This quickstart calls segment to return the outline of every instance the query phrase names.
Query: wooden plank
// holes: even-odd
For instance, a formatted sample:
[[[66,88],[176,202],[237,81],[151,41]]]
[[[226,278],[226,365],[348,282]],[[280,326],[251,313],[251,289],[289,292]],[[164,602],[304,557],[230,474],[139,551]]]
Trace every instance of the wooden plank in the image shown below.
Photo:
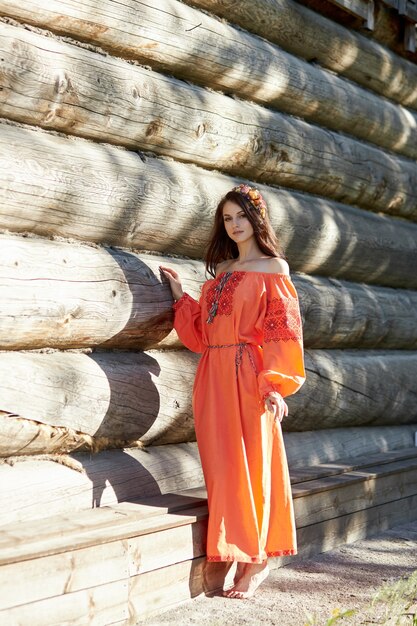
[[[166,77],[136,66],[18,28],[0,24],[0,49],[4,59],[6,81],[3,89],[0,113],[3,117],[17,121],[138,150],[143,149],[186,162],[271,184],[277,184],[321,195],[371,210],[417,220],[417,167],[415,163],[354,140],[272,111]],[[43,68],[34,81],[29,71],[22,74],[19,68],[22,66]]]
[[[274,558],[269,561],[271,568],[280,567],[301,558],[307,558],[313,555],[330,550],[342,544],[353,542],[399,524],[415,519],[417,512],[417,495],[373,508],[369,510],[361,511],[302,528],[298,530],[299,551],[297,556]],[[201,559],[178,564],[131,578],[131,601],[136,619],[139,620],[156,613],[157,611],[196,596],[203,592],[211,591],[223,587],[225,576],[214,577],[214,570],[219,564],[208,563]]]
[[[128,250],[77,245],[64,242],[0,235],[0,315],[3,331],[0,337],[0,350],[56,348],[112,347],[122,349],[144,349],[157,346],[182,347],[172,328],[172,296],[166,280],[161,277],[159,264],[170,265],[179,272],[185,289],[198,300],[205,277],[204,263],[155,255],[138,254]],[[378,287],[319,277],[293,274],[293,279],[299,295],[303,320],[304,346],[318,348],[346,347],[411,349],[417,347],[417,291]],[[45,444],[49,434],[34,436],[33,426],[28,424],[28,441],[39,447],[41,437]],[[27,449],[11,432],[9,439],[16,442],[16,447]],[[53,447],[66,435],[50,441]]]
[[[368,7],[369,3],[368,0],[329,0],[334,4],[344,9],[353,15],[360,17],[363,19],[367,19],[368,15]]]
[[[170,559],[185,560],[204,552],[204,530],[207,517],[207,506],[205,489],[198,489],[160,496],[135,503],[124,503],[108,508],[78,512],[76,519],[68,514],[48,518],[48,524],[41,520],[3,526],[0,541],[0,563],[9,563],[38,558],[67,550],[69,545],[74,550],[108,542],[129,540],[129,571],[139,572],[167,565]],[[326,519],[373,506],[417,493],[417,455],[413,458],[365,467],[334,476],[329,476],[296,484],[292,487],[296,516],[297,528]]]
[[[88,622],[88,626],[100,626],[122,621],[126,624],[129,618],[128,601],[128,583],[127,579],[111,583],[49,598],[35,602],[7,609],[0,612],[0,622],[8,625],[25,626],[29,624],[33,626],[85,626]]]
[[[202,502],[200,506],[194,506],[190,497],[188,506],[176,509],[180,512],[164,512],[162,507],[154,507],[154,511],[145,509],[144,505],[131,503],[128,509],[122,505],[86,511],[79,511],[76,516],[68,514],[48,517],[48,531],[45,527],[45,520],[35,520],[29,524],[25,522],[3,526],[0,541],[0,565],[4,565],[45,558],[72,550],[84,550],[99,544],[120,543],[118,550],[124,553],[129,545],[122,542],[134,537],[132,545],[133,555],[129,556],[129,567],[145,567],[146,563],[133,565],[138,559],[135,546],[141,545],[139,537],[150,535],[163,538],[169,529],[178,529],[179,537],[188,535],[186,528],[194,524],[199,528],[204,526],[207,518],[207,501]],[[147,562],[152,562],[159,555],[145,554]],[[147,538],[144,545],[152,549],[152,545]]]
[[[294,506],[297,528],[319,523],[328,519],[337,518],[356,511],[367,510],[380,505],[396,501],[400,497],[410,497],[417,494],[417,463],[403,462],[402,467],[395,463],[396,468],[388,466],[384,471],[380,468],[372,473],[370,470],[352,472],[330,478],[324,478],[295,486],[294,495]]]
[[[404,46],[406,51],[414,53],[416,52],[416,34],[417,26],[415,22],[406,21],[404,29]]]
[[[350,82],[343,81],[321,68],[289,55],[278,47],[174,0],[150,0],[146,3],[118,3],[114,0],[85,0],[82,4],[59,0],[44,3],[40,0],[29,0],[19,5],[9,0],[0,0],[0,10],[6,15],[24,22],[97,45],[115,55],[136,60],[157,70],[228,93],[233,93],[262,105],[270,106],[335,130],[342,131],[413,158],[417,158],[417,118],[413,111],[405,111],[387,100],[380,98]],[[369,0],[336,0],[341,5],[364,19],[366,27],[372,29],[373,3]],[[94,14],[94,26],[90,19]]]
[[[62,463],[73,463],[69,466],[55,463],[48,456],[44,459],[26,457],[12,465],[6,464],[0,465],[0,526],[25,520],[35,520],[58,514],[68,515],[75,511],[87,510],[96,507],[112,506],[121,502],[127,503],[169,493],[177,493],[194,487],[203,488],[204,482],[196,443],[151,446],[145,450],[137,449],[103,451],[95,455],[75,454],[60,459]],[[361,456],[381,453],[389,458],[389,452],[413,447],[416,425],[400,426],[336,428],[302,432],[283,432],[291,477],[306,480],[316,477],[320,472],[320,464],[335,464],[335,471],[340,471],[339,458],[350,470],[354,460]],[[203,492],[193,491],[195,499],[203,497]],[[334,465],[324,470],[326,474],[330,474]],[[305,469],[316,467],[317,471],[312,472]],[[73,471],[77,464],[82,471]]]
[[[99,243],[105,243],[169,254],[174,249],[178,255],[201,259],[211,228],[214,211],[219,199],[240,180],[188,165],[146,157],[141,158],[135,153],[113,147],[2,124],[0,128],[0,228],[50,237],[67,237]],[[260,185],[260,189],[268,204],[272,224],[286,251],[292,270],[396,287],[417,288],[417,276],[408,269],[415,264],[415,242],[417,238],[417,225],[371,213],[316,197]],[[161,238],[160,223],[169,223],[170,227]],[[181,211],[178,208],[177,198],[181,198]]]
[[[228,565],[207,563],[204,556],[138,575],[133,575],[130,581],[129,601],[135,619],[142,619],[169,605],[221,587],[225,581]],[[281,566],[300,557],[306,558],[314,554],[331,549],[342,543],[351,542],[414,518],[417,513],[417,495],[339,517],[317,524],[308,525],[298,530],[299,548],[298,557],[288,557],[271,560],[271,567]],[[9,609],[6,614],[13,619],[25,619],[30,610],[36,613],[36,624],[45,624],[45,608],[49,615],[48,624],[80,623],[72,613],[66,599],[71,596],[72,605],[77,604],[87,596],[91,601],[92,593],[96,596],[105,588],[109,597],[109,584],[105,586],[65,595]],[[118,592],[124,594],[126,586],[125,581],[119,581]],[[89,615],[90,623],[96,623],[97,616],[90,611]]]
[[[2,565],[0,569],[0,617],[2,610],[38,601],[119,581],[125,581],[128,577],[128,547],[126,542],[119,541],[94,546],[80,550],[74,550],[70,543],[67,543],[67,550],[59,554]],[[16,584],[20,580],[25,580],[26,584]]]
[[[341,545],[354,542],[390,528],[396,525],[404,524],[417,519],[417,496],[413,495],[367,509],[360,510],[343,516],[337,517],[315,524],[302,527],[297,530],[298,552],[297,556],[272,558],[268,561],[271,569],[284,566],[300,558],[308,558],[314,555],[331,550]]]
[[[129,568],[129,575],[134,576],[165,567],[175,563],[189,561],[206,554],[206,545],[208,514],[206,510],[206,519],[202,519],[193,523],[161,531],[157,533],[151,533],[138,537],[133,537],[128,540]]]
[[[340,459],[336,462],[332,463],[326,463],[309,467],[291,468],[290,472],[292,484],[313,480],[327,476],[331,476],[351,471],[360,468],[365,468],[377,464],[381,465],[395,462],[401,460],[414,460],[417,456],[417,447],[400,450],[386,451],[380,454],[380,452],[361,457],[361,455],[354,459],[350,458]]]
[[[242,0],[238,3],[223,2],[225,0],[187,0],[186,4],[204,9],[259,35],[297,56],[318,64],[398,103],[417,109],[417,68],[415,64],[400,57],[386,47],[327,18],[293,0]]]
[[[231,563],[207,563],[205,557],[201,557],[168,567],[132,577],[130,583],[129,600],[133,618],[139,621],[160,611],[161,607],[167,608],[206,592],[223,588]]]

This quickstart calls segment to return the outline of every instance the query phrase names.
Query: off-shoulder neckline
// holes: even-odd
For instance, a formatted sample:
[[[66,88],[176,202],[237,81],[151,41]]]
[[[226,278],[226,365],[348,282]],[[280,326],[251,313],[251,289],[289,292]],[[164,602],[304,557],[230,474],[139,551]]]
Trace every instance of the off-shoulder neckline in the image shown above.
[[[222,274],[229,273],[235,273],[256,274],[264,274],[274,276],[284,276],[288,278],[290,278],[290,274],[285,273],[281,272],[268,272],[245,270],[225,270],[221,272],[213,279],[219,278]]]

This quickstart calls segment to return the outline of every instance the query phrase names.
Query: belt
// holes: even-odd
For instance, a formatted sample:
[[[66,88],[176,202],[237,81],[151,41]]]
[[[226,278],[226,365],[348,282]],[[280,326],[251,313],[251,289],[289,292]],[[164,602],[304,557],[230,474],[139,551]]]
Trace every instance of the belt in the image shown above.
[[[256,374],[258,374],[255,362],[253,356],[252,351],[247,349],[251,344],[247,342],[239,342],[241,343],[207,345],[207,349],[218,349],[236,347],[235,361],[236,375],[237,378],[238,374],[238,369],[242,362],[243,356],[244,351],[246,350],[249,357],[250,362]]]

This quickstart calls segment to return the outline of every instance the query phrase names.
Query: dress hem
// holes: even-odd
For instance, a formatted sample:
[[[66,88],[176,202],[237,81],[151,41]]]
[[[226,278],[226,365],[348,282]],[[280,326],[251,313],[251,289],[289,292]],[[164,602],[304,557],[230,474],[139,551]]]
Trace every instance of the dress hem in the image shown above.
[[[247,557],[239,558],[232,556],[218,556],[220,555],[213,556],[207,555],[206,557],[207,561],[214,562],[230,562],[237,561],[235,562],[256,563],[260,564],[267,558],[271,557],[290,556],[297,554],[297,549],[286,549],[288,550],[283,550],[268,552],[266,552],[266,557]]]

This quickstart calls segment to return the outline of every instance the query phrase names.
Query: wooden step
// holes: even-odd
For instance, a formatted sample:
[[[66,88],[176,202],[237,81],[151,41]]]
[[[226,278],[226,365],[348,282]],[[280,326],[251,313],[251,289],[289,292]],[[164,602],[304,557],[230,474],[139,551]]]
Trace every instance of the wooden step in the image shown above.
[[[228,563],[207,563],[205,557],[205,542],[208,514],[204,489],[193,489],[96,509],[4,526],[0,538],[0,623],[39,626],[58,624],[86,624],[86,614],[91,624],[132,624],[167,607],[202,593],[220,588],[232,573]],[[374,455],[358,466],[358,459],[314,468],[314,478],[302,481],[293,478],[293,492],[299,548],[298,556],[273,559],[270,565],[277,567],[370,535],[376,532],[417,518],[417,449],[413,448],[390,454]]]

